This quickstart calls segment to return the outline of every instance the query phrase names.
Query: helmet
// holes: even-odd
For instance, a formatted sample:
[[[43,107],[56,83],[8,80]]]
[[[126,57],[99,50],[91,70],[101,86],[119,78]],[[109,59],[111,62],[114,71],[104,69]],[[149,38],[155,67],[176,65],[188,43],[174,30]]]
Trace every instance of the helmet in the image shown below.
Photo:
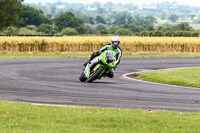
[[[116,49],[116,47],[117,49],[120,43],[120,38],[117,36],[113,36],[111,39],[111,43],[112,47]]]

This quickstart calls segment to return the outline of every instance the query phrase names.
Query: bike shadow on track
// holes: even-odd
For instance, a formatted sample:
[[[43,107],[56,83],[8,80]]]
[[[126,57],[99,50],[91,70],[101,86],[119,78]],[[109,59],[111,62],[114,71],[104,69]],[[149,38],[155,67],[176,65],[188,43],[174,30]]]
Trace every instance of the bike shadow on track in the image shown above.
[[[88,84],[115,84],[117,83],[110,82],[98,81],[94,82],[96,81],[93,82]]]
[[[95,81],[90,83],[84,82],[76,81],[74,82],[79,83],[92,84],[117,84],[113,82],[98,81]]]

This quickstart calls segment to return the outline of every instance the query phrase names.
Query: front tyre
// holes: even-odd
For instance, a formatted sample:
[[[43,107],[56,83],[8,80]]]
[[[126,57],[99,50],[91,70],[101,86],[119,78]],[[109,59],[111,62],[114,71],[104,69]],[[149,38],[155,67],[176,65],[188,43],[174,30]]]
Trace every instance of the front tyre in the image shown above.
[[[87,82],[90,83],[94,81],[96,78],[97,80],[100,74],[101,74],[104,69],[103,67],[99,67],[97,71],[90,77],[88,78]]]
[[[79,79],[81,82],[85,82],[87,79],[85,76],[84,72],[82,72],[81,77],[80,75]]]

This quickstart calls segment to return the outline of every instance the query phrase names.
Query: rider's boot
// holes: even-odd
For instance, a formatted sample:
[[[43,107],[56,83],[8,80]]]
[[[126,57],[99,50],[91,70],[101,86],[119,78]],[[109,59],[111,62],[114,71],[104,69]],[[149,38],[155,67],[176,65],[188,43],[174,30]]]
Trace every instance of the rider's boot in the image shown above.
[[[88,65],[90,72],[91,72],[94,67],[97,63],[96,60],[91,60]]]
[[[114,77],[114,73],[112,68],[110,71],[111,72],[106,73],[106,76],[110,78],[113,78]]]

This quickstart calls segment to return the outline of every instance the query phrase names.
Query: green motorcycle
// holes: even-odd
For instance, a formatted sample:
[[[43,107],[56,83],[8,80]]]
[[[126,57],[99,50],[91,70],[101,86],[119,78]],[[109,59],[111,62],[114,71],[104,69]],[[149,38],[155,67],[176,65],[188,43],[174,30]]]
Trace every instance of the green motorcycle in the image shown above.
[[[106,74],[110,72],[111,69],[116,67],[116,54],[115,52],[110,50],[107,50],[105,51],[98,56],[94,58],[91,62],[95,62],[93,66],[89,66],[90,64],[88,63],[84,69],[84,70],[79,78],[79,79],[81,82],[85,82],[85,81],[89,83],[94,81],[94,80],[98,79],[100,80],[103,76],[104,78]]]

